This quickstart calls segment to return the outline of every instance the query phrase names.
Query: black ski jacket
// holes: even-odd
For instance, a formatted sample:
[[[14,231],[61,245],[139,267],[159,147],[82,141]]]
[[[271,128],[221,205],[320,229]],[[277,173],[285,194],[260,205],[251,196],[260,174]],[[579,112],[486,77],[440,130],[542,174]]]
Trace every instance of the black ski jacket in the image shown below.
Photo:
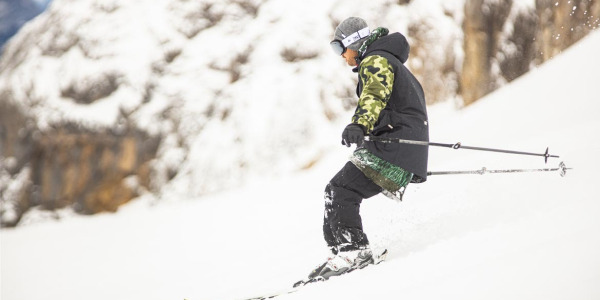
[[[420,83],[404,65],[409,55],[410,47],[405,37],[399,33],[395,33],[378,38],[368,47],[362,57],[358,60],[359,66],[354,70],[358,72],[360,65],[367,57],[377,55],[385,58],[393,68],[394,78],[391,95],[385,106],[381,111],[370,133],[375,136],[424,141],[429,141],[429,127],[424,92]],[[412,182],[418,183],[426,181],[427,177],[428,147],[418,145],[393,143],[365,142],[364,146],[373,154],[414,174]],[[359,99],[363,90],[363,84],[359,76],[358,85],[356,91]]]

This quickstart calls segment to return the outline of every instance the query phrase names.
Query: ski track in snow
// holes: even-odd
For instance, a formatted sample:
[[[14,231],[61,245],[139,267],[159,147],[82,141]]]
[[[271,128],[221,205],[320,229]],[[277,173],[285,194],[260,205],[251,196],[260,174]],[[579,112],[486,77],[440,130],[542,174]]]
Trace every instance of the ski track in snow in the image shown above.
[[[541,173],[433,176],[423,185],[410,185],[401,204],[380,196],[363,201],[363,225],[374,247],[389,248],[388,261],[323,283],[311,285],[280,299],[600,299],[600,204],[597,172],[600,167],[600,121],[597,116],[600,109],[596,88],[600,60],[594,58],[600,50],[600,32],[594,32],[560,56],[464,110],[454,111],[442,104],[429,109],[432,141],[540,152],[550,145],[550,153],[562,155],[544,166],[543,159],[460,150],[431,149],[429,167],[431,171],[489,168],[532,168],[555,167],[561,159],[572,169],[563,179],[556,173]],[[150,206],[142,200],[127,205],[117,213],[86,217],[76,216],[57,222],[47,222],[1,231],[1,295],[2,300],[25,299],[243,299],[283,288],[302,278],[327,255],[321,232],[323,191],[327,182],[343,165],[351,151],[338,145],[336,139],[322,160],[313,169],[284,178],[259,178],[239,189],[206,197]]]

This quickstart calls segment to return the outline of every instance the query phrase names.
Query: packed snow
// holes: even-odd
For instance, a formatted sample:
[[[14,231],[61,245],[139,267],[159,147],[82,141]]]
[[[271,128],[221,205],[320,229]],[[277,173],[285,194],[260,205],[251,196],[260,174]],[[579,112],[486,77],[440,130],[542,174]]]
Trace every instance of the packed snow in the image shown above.
[[[543,158],[436,148],[431,148],[429,166],[430,171],[456,170],[556,167],[561,160],[571,168],[563,178],[556,172],[507,174],[431,176],[426,183],[408,186],[404,202],[397,203],[381,195],[365,200],[362,206],[363,224],[374,248],[389,250],[387,262],[325,282],[307,286],[281,299],[600,299],[600,188],[597,183],[600,166],[600,104],[596,90],[600,60],[594,58],[600,50],[600,32],[594,32],[551,61],[465,109],[458,111],[449,103],[430,107],[431,141],[544,153],[548,145],[551,153],[562,156],[544,164]],[[352,151],[340,145],[338,133],[326,134],[321,159],[310,169],[288,176],[275,178],[257,177],[242,187],[198,199],[193,197],[160,204],[143,198],[127,205],[117,213],[92,216],[75,216],[52,222],[44,222],[1,231],[1,298],[5,300],[28,299],[190,299],[245,299],[285,288],[303,277],[327,255],[321,232],[324,186],[343,165]]]

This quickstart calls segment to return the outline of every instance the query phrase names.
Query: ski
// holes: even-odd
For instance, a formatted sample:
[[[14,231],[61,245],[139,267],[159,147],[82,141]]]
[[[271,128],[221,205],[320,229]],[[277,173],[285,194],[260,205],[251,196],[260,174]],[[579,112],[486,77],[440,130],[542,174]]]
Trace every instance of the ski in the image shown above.
[[[290,288],[283,289],[279,291],[270,294],[244,299],[245,300],[263,300],[272,299],[284,295],[291,294],[297,292],[301,288],[307,285],[314,283],[328,281],[322,277],[316,277],[311,279],[301,280],[297,282]],[[370,265],[376,265],[382,262],[386,259],[388,251],[385,249],[379,254],[373,256],[373,261]],[[344,273],[333,277],[338,277],[352,272],[359,269],[355,268],[351,269]],[[367,264],[363,269],[369,266]]]

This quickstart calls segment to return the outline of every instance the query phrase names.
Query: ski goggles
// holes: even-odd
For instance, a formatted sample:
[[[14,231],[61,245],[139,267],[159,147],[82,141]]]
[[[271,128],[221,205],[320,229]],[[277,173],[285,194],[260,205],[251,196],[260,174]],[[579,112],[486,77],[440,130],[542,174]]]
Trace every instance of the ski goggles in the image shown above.
[[[330,45],[335,54],[339,55],[343,55],[346,51],[348,46],[357,41],[370,35],[370,28],[366,27],[362,29],[341,40],[337,39],[330,42]]]

